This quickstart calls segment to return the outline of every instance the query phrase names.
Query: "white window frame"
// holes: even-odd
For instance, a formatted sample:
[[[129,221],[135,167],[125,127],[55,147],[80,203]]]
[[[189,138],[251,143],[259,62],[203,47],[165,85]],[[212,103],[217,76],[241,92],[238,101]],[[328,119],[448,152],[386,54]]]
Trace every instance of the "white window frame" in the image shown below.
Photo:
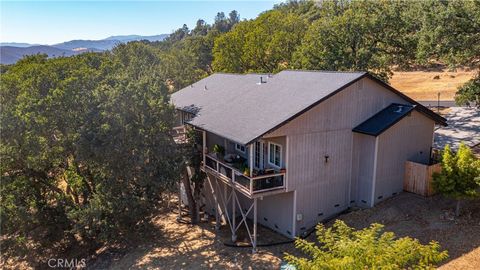
[[[270,142],[268,142],[268,161],[269,165],[270,165],[276,168],[280,169],[282,165],[282,154],[283,148],[282,150],[282,145],[276,143]],[[271,145],[273,145],[277,147],[279,147],[279,165],[278,165],[274,163],[275,161],[272,163],[270,159],[271,155]]]
[[[241,144],[235,143],[235,149],[240,152],[245,154],[246,152],[246,146]],[[243,146],[243,152],[241,149]]]

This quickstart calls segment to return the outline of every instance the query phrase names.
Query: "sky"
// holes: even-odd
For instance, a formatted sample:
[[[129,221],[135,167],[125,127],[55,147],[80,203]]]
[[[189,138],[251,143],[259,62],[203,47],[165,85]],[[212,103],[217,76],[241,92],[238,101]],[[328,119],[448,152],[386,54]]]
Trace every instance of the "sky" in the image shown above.
[[[186,23],[192,29],[198,19],[203,19],[211,24],[217,12],[223,11],[227,15],[232,10],[238,10],[241,18],[249,19],[254,18],[262,12],[272,8],[274,4],[281,2],[277,0],[245,1],[133,1],[10,1],[0,0],[0,42],[20,42],[36,44],[53,44],[76,39],[88,39],[92,40],[101,39],[114,35],[153,35],[169,33]]]

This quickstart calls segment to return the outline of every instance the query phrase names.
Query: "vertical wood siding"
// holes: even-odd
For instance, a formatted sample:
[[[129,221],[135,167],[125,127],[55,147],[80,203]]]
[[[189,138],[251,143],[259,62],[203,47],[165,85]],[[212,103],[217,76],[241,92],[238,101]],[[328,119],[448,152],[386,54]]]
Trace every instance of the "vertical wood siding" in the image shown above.
[[[391,127],[379,136],[378,158],[377,169],[375,195],[375,203],[397,194],[403,190],[403,182],[405,171],[405,161],[412,161],[425,164],[429,163],[430,153],[430,147],[432,146],[434,123],[433,121],[417,111],[412,111],[411,115],[405,117],[400,121]]]
[[[351,204],[353,204],[364,207],[371,205],[373,177],[375,142],[375,137],[358,133],[354,133],[353,136],[354,145],[351,181]]]
[[[433,188],[432,181],[432,177],[433,173],[437,173],[441,171],[441,167],[440,163],[429,165],[413,162],[408,160],[405,165],[405,173],[403,185],[403,190],[414,193],[424,196],[430,196],[435,193]]]

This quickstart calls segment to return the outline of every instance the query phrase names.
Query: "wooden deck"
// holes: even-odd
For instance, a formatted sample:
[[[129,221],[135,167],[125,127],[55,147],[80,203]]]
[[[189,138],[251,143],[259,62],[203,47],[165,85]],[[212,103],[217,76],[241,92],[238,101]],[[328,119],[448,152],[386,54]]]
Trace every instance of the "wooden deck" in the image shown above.
[[[285,192],[285,172],[281,172],[250,177],[246,176],[235,168],[211,156],[206,155],[206,162],[203,168],[204,171],[213,175],[228,185],[232,186],[243,194],[250,198],[266,196]]]

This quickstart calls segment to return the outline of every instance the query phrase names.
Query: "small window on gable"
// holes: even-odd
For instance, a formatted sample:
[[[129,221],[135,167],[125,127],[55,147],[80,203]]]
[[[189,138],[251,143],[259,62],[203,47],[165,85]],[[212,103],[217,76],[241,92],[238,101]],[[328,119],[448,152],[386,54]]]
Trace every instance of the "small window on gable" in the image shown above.
[[[238,152],[239,151],[243,153],[245,153],[245,146],[241,144],[237,144],[236,142],[235,147],[235,148]]]
[[[282,147],[281,145],[275,143],[269,142],[269,146],[268,150],[269,154],[269,164],[279,168],[281,167],[281,163]]]

